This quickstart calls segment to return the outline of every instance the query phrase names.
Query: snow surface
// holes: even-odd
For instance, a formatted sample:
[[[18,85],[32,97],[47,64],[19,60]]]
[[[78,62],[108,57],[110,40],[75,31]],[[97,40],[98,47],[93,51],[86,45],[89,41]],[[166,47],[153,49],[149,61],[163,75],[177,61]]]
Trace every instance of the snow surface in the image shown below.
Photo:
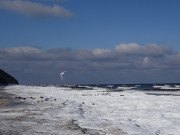
[[[71,88],[67,88],[51,86],[44,87],[38,86],[28,86],[16,85],[6,87],[6,92],[13,94],[15,94],[14,97],[18,96],[27,99],[19,99],[28,104],[25,106],[19,106],[15,111],[7,113],[10,108],[7,108],[0,110],[0,119],[5,118],[12,118],[26,116],[26,120],[16,121],[4,121],[2,126],[0,128],[9,128],[8,125],[10,124],[23,132],[23,134],[58,134],[62,135],[69,134],[73,135],[84,134],[96,134],[117,135],[121,134],[136,135],[180,135],[180,97],[172,95],[163,95],[159,96],[146,94],[142,92],[128,91],[106,92],[106,89],[86,90],[72,90]],[[21,129],[22,125],[30,128]]]

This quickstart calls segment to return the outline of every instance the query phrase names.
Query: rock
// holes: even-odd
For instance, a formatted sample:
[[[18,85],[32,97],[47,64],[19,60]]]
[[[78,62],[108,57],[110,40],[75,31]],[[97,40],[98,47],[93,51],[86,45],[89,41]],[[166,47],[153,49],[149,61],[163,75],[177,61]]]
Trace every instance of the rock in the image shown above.
[[[45,101],[49,101],[49,98],[46,98]]]
[[[19,84],[17,80],[13,77],[4,71],[0,69],[0,84],[4,85],[13,84]]]
[[[21,97],[14,97],[17,99],[24,99],[25,100],[27,98]]]

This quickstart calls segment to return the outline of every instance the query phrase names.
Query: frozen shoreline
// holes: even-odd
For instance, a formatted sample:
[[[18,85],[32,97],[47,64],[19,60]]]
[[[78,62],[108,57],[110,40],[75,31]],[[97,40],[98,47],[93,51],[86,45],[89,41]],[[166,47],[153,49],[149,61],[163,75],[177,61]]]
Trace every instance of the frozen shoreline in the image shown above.
[[[0,128],[8,128],[10,122],[12,122],[12,126],[17,128],[22,126],[22,124],[28,129],[22,130],[23,134],[110,134],[117,134],[142,135],[146,134],[151,135],[165,135],[169,134],[178,135],[180,132],[179,126],[180,124],[180,101],[179,96],[162,96],[148,95],[142,92],[106,92],[102,89],[81,91],[75,90],[71,90],[70,88],[66,88],[50,86],[45,87],[29,86],[14,86],[9,86],[5,88],[7,93],[15,94],[14,98],[18,98],[22,101],[30,105],[25,106],[21,106],[17,107],[15,112],[3,113],[4,111],[9,112],[8,108],[1,109],[0,116],[2,118],[12,118],[23,117],[25,118],[18,121],[4,121],[0,123],[5,125]]]

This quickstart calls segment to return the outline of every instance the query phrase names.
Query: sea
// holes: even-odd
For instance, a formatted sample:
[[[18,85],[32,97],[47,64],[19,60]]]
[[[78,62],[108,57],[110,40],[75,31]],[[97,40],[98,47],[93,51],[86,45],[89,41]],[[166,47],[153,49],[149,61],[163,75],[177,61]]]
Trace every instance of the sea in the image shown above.
[[[131,90],[146,91],[180,91],[180,83],[163,83],[161,84],[99,84],[93,85],[95,84],[86,85],[88,86],[97,87],[110,89],[115,90]]]
[[[71,90],[103,90],[109,92],[115,92],[128,91],[137,92],[135,91],[140,91],[150,95],[168,95],[180,96],[180,83],[156,83],[158,84],[153,83],[153,84],[148,83],[146,84],[89,84],[67,85],[68,84],[62,85],[50,85],[51,86],[58,87],[62,87],[71,88]],[[48,87],[49,85],[39,85],[43,87]]]

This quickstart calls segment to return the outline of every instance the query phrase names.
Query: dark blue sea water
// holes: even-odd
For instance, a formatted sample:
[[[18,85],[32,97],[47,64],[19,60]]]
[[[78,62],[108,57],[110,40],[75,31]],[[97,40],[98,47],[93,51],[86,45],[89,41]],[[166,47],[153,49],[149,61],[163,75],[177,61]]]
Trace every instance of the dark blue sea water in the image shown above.
[[[164,83],[162,84],[95,84],[77,85],[57,85],[54,87],[67,87],[71,89],[69,90],[98,90],[112,92],[130,91],[134,92],[139,91],[141,91],[147,94],[154,95],[169,95],[180,96],[180,83]],[[47,87],[45,86],[47,85],[43,86],[41,87]]]
[[[95,88],[97,89],[98,88],[102,88],[106,89],[110,91],[120,91],[131,90],[138,91],[136,90],[141,91],[180,91],[180,83],[166,83],[161,84],[94,84],[78,85],[62,85],[59,87],[68,87],[73,89],[92,90]]]
[[[161,84],[103,84],[91,85],[87,85],[90,86],[95,87],[106,88],[116,90],[140,90],[144,91],[142,90],[149,91],[147,90],[154,91],[180,91],[180,83],[170,83],[164,84],[165,83]]]
[[[93,85],[95,84],[90,85],[86,85],[83,87],[91,88],[95,88],[93,87],[100,88],[104,88],[106,91],[111,92],[129,91],[141,91],[149,95],[155,95],[159,96],[164,95],[168,96],[171,95],[176,96],[180,96],[180,83],[164,83],[162,84],[101,84]]]

